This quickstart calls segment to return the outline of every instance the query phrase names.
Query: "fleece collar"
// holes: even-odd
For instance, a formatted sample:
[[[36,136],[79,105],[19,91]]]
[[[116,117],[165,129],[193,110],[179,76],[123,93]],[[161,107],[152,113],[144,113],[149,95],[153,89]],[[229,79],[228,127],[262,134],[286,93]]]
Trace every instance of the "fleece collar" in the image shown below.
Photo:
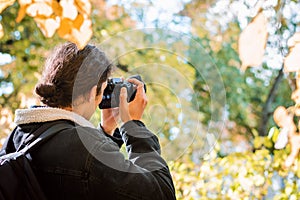
[[[15,113],[15,119],[14,121],[17,125],[38,122],[42,122],[53,121],[63,119],[72,121],[82,126],[95,128],[95,127],[91,122],[87,120],[83,117],[73,112],[58,108],[46,107],[36,107],[38,108],[21,109],[17,109]]]

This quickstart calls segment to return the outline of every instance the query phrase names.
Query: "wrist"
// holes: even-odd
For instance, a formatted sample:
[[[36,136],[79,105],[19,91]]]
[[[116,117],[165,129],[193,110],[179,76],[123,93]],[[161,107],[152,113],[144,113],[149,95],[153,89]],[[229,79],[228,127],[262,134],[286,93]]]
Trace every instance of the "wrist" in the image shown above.
[[[110,135],[113,135],[115,129],[113,129],[110,127],[106,127],[105,125],[101,124],[100,125],[101,127],[104,132]]]
[[[122,122],[125,123],[132,120],[132,118],[129,114],[127,115],[122,116]]]

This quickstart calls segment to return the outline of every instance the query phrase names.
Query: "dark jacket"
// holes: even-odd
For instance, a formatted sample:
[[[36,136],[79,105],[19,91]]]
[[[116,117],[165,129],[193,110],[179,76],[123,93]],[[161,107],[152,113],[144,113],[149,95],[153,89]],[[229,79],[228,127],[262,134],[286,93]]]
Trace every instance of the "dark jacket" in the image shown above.
[[[13,152],[36,130],[40,127],[50,125],[54,123],[63,123],[69,126],[66,130],[61,131],[48,141],[30,154],[35,172],[45,193],[49,200],[53,200],[68,199],[72,200],[81,199],[138,199],[136,200],[147,199],[156,200],[163,199],[176,199],[172,179],[166,163],[160,155],[160,146],[157,137],[147,129],[143,123],[139,121],[130,121],[124,124],[120,129],[120,138],[116,137],[110,137],[100,129],[82,126],[71,120],[62,119],[58,120],[42,122],[36,122],[25,124],[19,124],[15,130],[8,138],[2,149],[1,154]],[[125,159],[124,155],[119,152],[123,139],[129,159]]]

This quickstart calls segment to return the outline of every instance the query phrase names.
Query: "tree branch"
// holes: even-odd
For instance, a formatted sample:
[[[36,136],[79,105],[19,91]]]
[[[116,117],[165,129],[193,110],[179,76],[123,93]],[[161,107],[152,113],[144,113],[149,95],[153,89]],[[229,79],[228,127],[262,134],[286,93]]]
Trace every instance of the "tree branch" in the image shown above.
[[[263,107],[261,120],[259,126],[258,131],[260,136],[266,136],[267,134],[267,127],[269,118],[272,116],[271,105],[273,102],[276,95],[276,92],[283,77],[283,70],[284,66],[282,64],[282,67],[279,71],[277,77],[276,77],[271,89],[270,90],[266,101]]]

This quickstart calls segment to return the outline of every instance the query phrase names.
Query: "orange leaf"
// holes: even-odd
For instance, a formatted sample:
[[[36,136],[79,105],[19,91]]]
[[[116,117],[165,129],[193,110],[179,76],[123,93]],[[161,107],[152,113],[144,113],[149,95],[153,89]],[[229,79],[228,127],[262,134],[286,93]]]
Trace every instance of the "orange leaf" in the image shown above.
[[[24,17],[25,17],[26,13],[26,12],[28,5],[21,5],[21,6],[18,12],[18,17],[17,15],[16,21],[17,23],[21,22]]]
[[[292,94],[291,98],[296,104],[300,104],[300,88],[299,88],[295,90]]]
[[[242,62],[242,70],[245,70],[247,67],[252,66],[257,66],[262,64],[264,52],[268,34],[267,31],[267,21],[263,14],[259,13],[254,19],[243,31],[240,35],[239,42],[239,56]]]
[[[48,37],[48,38],[53,36],[55,32],[58,28],[60,26],[59,19],[47,18],[40,18],[36,17],[34,19],[44,35],[46,36],[44,37]]]
[[[69,18],[71,20],[75,20],[77,16],[78,12],[73,0],[62,0],[59,2],[62,8],[62,17],[65,18]]]
[[[287,118],[289,116],[287,111],[285,107],[281,106],[280,106],[276,108],[274,112],[273,117],[275,122],[278,126],[283,127],[282,123],[286,117]]]
[[[65,38],[65,35],[67,35],[71,33],[72,25],[73,24],[71,20],[66,18],[62,18],[64,19],[61,19],[60,25],[58,31],[58,35],[63,38]]]
[[[0,7],[0,13],[5,9],[10,6],[16,1],[14,0],[1,0]]]
[[[65,39],[77,44],[78,48],[82,49],[88,42],[92,36],[92,26],[91,28],[92,23],[90,19],[84,19],[83,15],[78,15],[78,17],[73,21],[69,19],[65,18],[62,19],[61,22],[60,26],[58,30],[58,33],[61,38]]]
[[[60,16],[62,16],[62,10],[63,10],[61,6],[58,1],[52,1],[51,4],[53,11],[55,14],[55,15]]]
[[[83,49],[87,44],[92,36],[92,33],[91,20],[85,20],[79,30],[74,28],[72,30],[71,37],[71,41],[72,41],[77,44],[77,45],[79,49]]]
[[[80,13],[83,14],[90,15],[91,13],[91,6],[90,1],[86,0],[75,0],[75,5]]]
[[[295,131],[296,129],[295,123],[293,121],[293,115],[291,115],[285,107],[281,106],[280,106],[276,108],[273,115],[274,120],[277,125],[282,128],[288,128],[290,134],[291,131]]]
[[[30,16],[32,17],[41,16],[49,17],[51,16],[53,12],[52,7],[47,4],[47,3],[42,2],[39,2],[31,4],[27,7],[26,13]]]
[[[80,28],[82,25],[84,21],[84,18],[82,14],[79,14],[76,19],[75,19],[73,23],[73,27],[76,29],[80,29]]]
[[[21,20],[25,17],[26,13],[26,11],[28,7],[32,2],[31,0],[20,0],[18,1],[20,5],[20,6],[16,20],[17,23],[21,22]]]

